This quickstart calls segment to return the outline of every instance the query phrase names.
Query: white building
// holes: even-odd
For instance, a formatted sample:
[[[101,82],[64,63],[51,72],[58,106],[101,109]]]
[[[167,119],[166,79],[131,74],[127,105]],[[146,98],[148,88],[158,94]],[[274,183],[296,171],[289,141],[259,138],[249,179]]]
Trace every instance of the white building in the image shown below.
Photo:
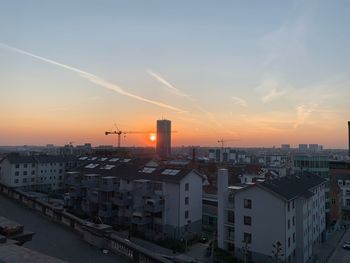
[[[63,183],[65,170],[75,165],[72,158],[57,156],[8,156],[1,161],[0,183],[10,187],[17,187],[38,190],[44,190],[48,191],[61,189],[64,187]]]
[[[325,179],[307,172],[300,176],[289,176],[241,187],[229,187],[223,182],[218,183],[219,190],[218,219],[218,246],[223,249],[234,251],[236,257],[242,258],[246,256],[254,262],[271,262],[271,258],[274,244],[279,241],[282,249],[280,259],[284,262],[308,262],[314,251],[315,246],[321,242],[325,227]],[[225,173],[221,171],[223,180],[226,180]],[[244,247],[248,247],[246,252]]]

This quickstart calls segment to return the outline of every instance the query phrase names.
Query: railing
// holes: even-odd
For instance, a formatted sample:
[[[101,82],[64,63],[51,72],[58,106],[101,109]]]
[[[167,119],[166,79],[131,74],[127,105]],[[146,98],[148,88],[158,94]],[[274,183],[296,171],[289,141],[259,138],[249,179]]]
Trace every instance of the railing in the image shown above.
[[[151,203],[146,203],[144,206],[144,210],[152,213],[158,213],[162,211],[163,211],[164,207],[164,203],[162,203],[158,201],[159,202]]]
[[[87,226],[87,221],[81,219],[67,212],[60,208],[57,208],[49,204],[31,197],[26,193],[16,189],[7,187],[7,186],[0,184],[0,193],[19,202],[19,203],[37,211],[50,218],[51,220],[69,228],[80,235],[83,236],[84,240],[94,245],[100,245],[102,248],[109,249],[116,254],[121,255],[135,262],[146,263],[171,263],[172,261],[166,259],[149,250],[143,248],[129,241],[118,236],[116,232],[110,230],[104,231],[99,229],[99,225],[95,225],[91,223],[88,225],[95,227],[96,231],[88,231]]]

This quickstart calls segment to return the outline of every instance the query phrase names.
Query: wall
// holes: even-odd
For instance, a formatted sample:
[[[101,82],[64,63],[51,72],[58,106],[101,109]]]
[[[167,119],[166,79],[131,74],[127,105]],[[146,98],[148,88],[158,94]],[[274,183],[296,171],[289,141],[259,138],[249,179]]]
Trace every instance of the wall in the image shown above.
[[[118,236],[116,232],[110,230],[99,234],[91,232],[87,227],[86,221],[76,217],[60,209],[58,209],[50,205],[39,200],[34,199],[28,196],[26,193],[16,189],[10,188],[0,183],[0,194],[4,195],[15,200],[24,205],[41,213],[49,218],[53,221],[69,228],[73,231],[82,236],[88,238],[84,241],[100,246],[100,248],[106,248],[117,254],[121,255],[135,262],[146,263],[172,263],[170,261],[154,254],[154,253],[136,245]]]

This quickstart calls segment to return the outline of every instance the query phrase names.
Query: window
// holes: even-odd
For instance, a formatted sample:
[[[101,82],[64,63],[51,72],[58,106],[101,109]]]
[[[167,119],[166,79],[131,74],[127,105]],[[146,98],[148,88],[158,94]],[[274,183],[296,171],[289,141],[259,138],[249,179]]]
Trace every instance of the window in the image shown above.
[[[17,170],[15,173],[15,176],[19,176],[19,172]]]
[[[251,209],[252,207],[252,201],[249,199],[244,199],[244,208],[248,208]]]
[[[189,211],[187,209],[185,212],[185,219],[188,219],[189,217]]]
[[[295,233],[293,233],[293,243],[295,243]]]
[[[27,182],[27,178],[23,178],[23,183],[26,183]]]
[[[31,166],[34,168],[35,166],[35,164],[33,162]]]
[[[244,225],[251,225],[251,222],[252,220],[250,216],[244,216]]]
[[[346,199],[346,206],[350,206],[350,199]]]
[[[295,217],[293,215],[292,221],[294,227],[295,225]]]
[[[290,202],[289,201],[287,206],[288,208],[288,213],[290,210]]]
[[[186,183],[185,186],[185,191],[189,191],[189,183]]]
[[[243,239],[245,243],[249,243],[248,244],[252,242],[252,237],[251,233],[248,233],[244,232],[244,239]]]
[[[293,210],[295,207],[295,199],[294,201],[293,199],[292,204]]]
[[[288,247],[290,247],[290,241],[291,241],[290,237],[288,237]]]
[[[24,164],[23,167],[26,168],[29,166],[26,164]]]
[[[20,166],[21,165],[17,164],[16,163],[15,168],[19,168]]]
[[[35,178],[31,178],[31,182],[34,182],[35,180]]]
[[[35,175],[35,171],[31,171],[31,175]]]
[[[288,219],[288,229],[290,229],[290,219]]]
[[[23,171],[23,174],[24,176],[27,175],[27,171]]]
[[[185,205],[188,205],[189,203],[189,197],[185,197]]]
[[[19,183],[19,179],[15,179],[14,183],[16,184]]]

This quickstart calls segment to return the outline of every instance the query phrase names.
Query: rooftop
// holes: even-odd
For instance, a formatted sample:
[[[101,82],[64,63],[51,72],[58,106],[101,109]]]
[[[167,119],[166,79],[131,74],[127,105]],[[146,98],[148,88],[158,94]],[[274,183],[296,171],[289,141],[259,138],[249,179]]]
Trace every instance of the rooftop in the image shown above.
[[[304,172],[301,174],[297,174],[290,176],[281,177],[276,179],[268,180],[256,185],[262,188],[273,192],[280,196],[284,199],[289,200],[302,196],[308,198],[313,193],[309,190],[315,187],[326,182],[326,180],[319,176],[308,172]]]

